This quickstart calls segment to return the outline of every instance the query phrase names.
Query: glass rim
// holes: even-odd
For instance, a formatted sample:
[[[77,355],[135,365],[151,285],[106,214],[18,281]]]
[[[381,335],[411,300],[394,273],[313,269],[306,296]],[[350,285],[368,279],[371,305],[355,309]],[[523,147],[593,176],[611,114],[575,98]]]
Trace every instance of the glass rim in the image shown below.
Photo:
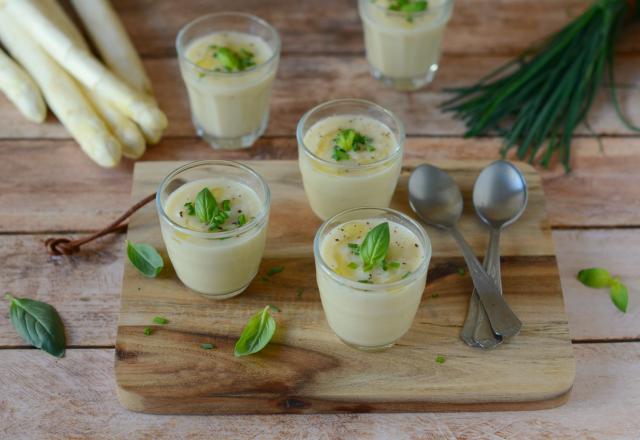
[[[204,15],[197,18],[183,25],[177,35],[175,44],[179,59],[183,61],[196,70],[205,74],[223,77],[224,76],[239,76],[257,71],[262,68],[270,65],[279,58],[281,47],[281,41],[280,36],[276,29],[265,20],[252,14],[241,12],[218,12]],[[207,20],[219,17],[240,17],[259,24],[268,30],[274,37],[275,46],[272,54],[264,63],[256,65],[242,71],[234,72],[216,71],[212,69],[207,69],[200,66],[188,59],[185,52],[186,48],[184,42],[186,32],[195,25]]]
[[[160,215],[161,219],[165,221],[174,229],[182,233],[200,238],[209,239],[217,239],[237,237],[255,228],[262,226],[268,217],[270,206],[270,190],[266,182],[263,177],[251,168],[237,161],[223,160],[200,160],[186,163],[170,172],[161,182],[156,193],[156,208]],[[179,174],[187,170],[206,165],[224,165],[239,169],[251,175],[257,179],[265,194],[259,214],[255,218],[238,228],[228,231],[211,232],[201,231],[195,231],[179,224],[172,220],[165,210],[161,200],[161,194],[171,180]]]
[[[389,208],[383,208],[371,206],[364,206],[344,210],[328,219],[321,225],[316,233],[313,246],[314,258],[319,264],[320,268],[328,275],[336,281],[348,287],[361,292],[367,292],[389,290],[409,284],[415,281],[427,272],[429,262],[432,256],[432,247],[430,238],[422,226],[416,221],[407,215],[397,210]],[[338,274],[330,268],[324,260],[320,251],[320,246],[321,236],[327,229],[331,223],[338,223],[333,227],[337,227],[340,223],[339,218],[345,215],[364,210],[375,210],[394,215],[405,220],[418,231],[417,235],[423,246],[425,257],[417,269],[411,272],[408,277],[389,283],[362,283],[344,277]]]
[[[368,0],[360,0],[361,3],[367,3],[381,11],[393,16],[404,18],[408,16],[415,17],[419,17],[424,16],[428,14],[433,11],[440,12],[450,5],[454,3],[455,0],[444,0],[440,5],[434,6],[428,4],[426,9],[424,11],[416,12],[411,12],[393,11],[381,5],[374,1]]]
[[[391,111],[369,100],[354,98],[341,98],[330,100],[317,105],[306,112],[299,121],[296,128],[296,136],[299,145],[303,147],[303,151],[312,159],[325,165],[334,168],[351,170],[358,169],[369,169],[378,167],[388,162],[394,161],[398,156],[402,154],[405,137],[406,136],[404,126],[401,120]],[[350,103],[370,106],[380,111],[384,114],[391,118],[396,125],[399,133],[396,140],[397,148],[393,153],[386,157],[370,163],[364,164],[352,164],[335,162],[320,157],[310,150],[304,142],[303,126],[310,116],[319,111],[329,107],[346,103]]]

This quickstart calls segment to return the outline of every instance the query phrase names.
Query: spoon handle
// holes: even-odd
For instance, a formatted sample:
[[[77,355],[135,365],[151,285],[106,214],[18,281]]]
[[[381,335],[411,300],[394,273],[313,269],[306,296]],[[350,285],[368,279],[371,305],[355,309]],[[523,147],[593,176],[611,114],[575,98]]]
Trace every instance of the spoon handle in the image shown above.
[[[502,342],[502,338],[498,335],[494,334],[482,305],[478,297],[475,287],[470,297],[468,309],[468,313],[460,334],[461,339],[468,345],[483,348],[493,348]],[[499,230],[490,229],[490,237],[483,263],[483,267],[501,290],[501,282],[499,274]],[[497,276],[494,268],[496,258],[498,263],[497,270]]]
[[[500,344],[503,340],[502,336],[494,334],[485,310],[480,302],[476,300],[477,313],[476,314],[476,322],[474,323],[473,338],[480,347],[485,348],[493,348]],[[488,248],[484,262],[484,266],[488,274],[494,281],[499,289],[499,293],[502,294],[500,262],[500,250],[499,246],[500,236],[500,229],[496,228],[491,228]],[[477,298],[475,291],[473,297]]]
[[[510,337],[516,335],[521,329],[522,323],[508,306],[495,283],[483,268],[475,256],[472,250],[457,228],[453,227],[449,230],[462,250],[463,256],[468,267],[476,290],[487,314],[492,327],[495,333],[504,337]]]

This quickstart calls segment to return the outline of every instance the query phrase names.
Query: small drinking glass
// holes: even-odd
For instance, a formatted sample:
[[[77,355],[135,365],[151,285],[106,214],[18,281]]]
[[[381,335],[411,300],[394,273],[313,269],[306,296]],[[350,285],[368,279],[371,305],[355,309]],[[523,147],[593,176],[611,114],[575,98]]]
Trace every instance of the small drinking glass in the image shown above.
[[[250,147],[265,131],[268,125],[271,92],[279,61],[280,51],[280,39],[276,30],[264,20],[250,14],[225,12],[203,16],[185,25],[178,34],[176,43],[181,73],[188,93],[193,123],[199,136],[209,142],[214,149],[237,149]],[[212,38],[233,39],[241,39],[251,46],[257,54],[264,54],[264,60],[243,70],[231,71],[203,67],[205,58],[198,60],[205,49],[215,47]]]
[[[171,172],[161,183],[156,196],[156,205],[160,221],[162,235],[169,257],[179,279],[189,288],[212,298],[221,299],[233,297],[245,290],[257,273],[264,251],[265,246],[270,205],[270,192],[267,184],[261,176],[250,168],[237,162],[221,160],[203,160],[189,163]],[[183,199],[184,191],[188,185],[197,186],[200,191],[212,178],[254,195],[257,204],[255,216],[236,228],[224,231],[198,231],[190,229],[178,223],[176,216],[189,215]]]
[[[408,216],[391,209],[369,208],[355,208],[341,213],[326,221],[317,231],[314,242],[314,253],[317,281],[324,312],[329,325],[339,338],[348,345],[367,351],[376,351],[389,348],[409,330],[416,314],[425,288],[428,267],[431,256],[431,244],[428,236],[422,227]],[[395,224],[405,227],[415,238],[414,245],[420,248],[422,257],[417,268],[400,279],[386,284],[370,284],[346,278],[335,272],[323,258],[323,246],[332,244],[325,241],[332,231],[352,221],[368,221],[388,221],[393,229]]]
[[[296,132],[298,144],[299,164],[305,192],[312,209],[319,218],[325,220],[346,209],[363,206],[389,207],[401,170],[405,134],[403,124],[395,114],[372,102],[358,99],[338,99],[321,104],[307,112],[299,121]],[[305,142],[305,137],[315,124],[327,117],[343,116],[347,119],[352,116],[362,116],[373,119],[386,127],[394,139],[394,148],[387,156],[365,164],[339,162],[320,157]]]
[[[437,71],[444,31],[452,13],[453,0],[429,0],[424,11],[408,12],[390,10],[395,2],[388,0],[359,0],[359,12],[363,25],[366,54],[373,76],[398,90],[407,91],[419,89],[433,80]]]

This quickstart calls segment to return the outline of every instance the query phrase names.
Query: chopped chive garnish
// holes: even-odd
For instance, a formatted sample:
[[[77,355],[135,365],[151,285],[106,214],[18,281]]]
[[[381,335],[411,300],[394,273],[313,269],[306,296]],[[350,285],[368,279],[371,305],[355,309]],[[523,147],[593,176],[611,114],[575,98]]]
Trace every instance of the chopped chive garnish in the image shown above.
[[[243,213],[238,216],[237,221],[238,226],[242,226],[247,223],[246,217],[244,213]]]
[[[165,318],[160,316],[157,316],[153,318],[153,322],[160,325],[164,325],[168,323],[169,322],[168,319]]]
[[[188,202],[184,204],[185,209],[186,208],[188,215],[195,215],[195,208],[193,203],[192,202]]]
[[[411,272],[409,271],[410,272],[406,272],[402,277],[402,279],[404,279],[408,277],[409,275],[410,277]]]
[[[358,264],[354,262],[352,262],[347,265],[350,269],[355,270],[358,266]]]
[[[344,150],[338,147],[339,146],[334,146],[333,155],[332,153],[332,158],[337,161],[348,160],[350,159],[350,155]]]
[[[372,284],[372,283],[369,279],[365,279],[363,280],[358,280],[359,283],[368,284]]]
[[[400,263],[396,261],[393,261],[388,263],[388,266],[394,269],[396,269],[400,267]]]
[[[270,277],[283,271],[285,267],[281,266],[271,267],[267,272],[267,276]]]
[[[231,206],[230,200],[223,200],[222,205],[223,212],[224,211],[230,211],[231,207],[230,204]]]
[[[446,360],[444,356],[439,355],[435,358],[435,362],[441,364],[445,363],[445,359]]]
[[[147,334],[147,336],[152,334],[153,333],[153,329],[150,327],[145,327],[143,331],[146,336]]]
[[[355,243],[348,243],[348,247],[352,249],[358,249],[359,247],[359,245]]]
[[[210,343],[203,343],[199,346],[203,349],[207,350],[211,350],[215,348],[216,348],[216,346]]]

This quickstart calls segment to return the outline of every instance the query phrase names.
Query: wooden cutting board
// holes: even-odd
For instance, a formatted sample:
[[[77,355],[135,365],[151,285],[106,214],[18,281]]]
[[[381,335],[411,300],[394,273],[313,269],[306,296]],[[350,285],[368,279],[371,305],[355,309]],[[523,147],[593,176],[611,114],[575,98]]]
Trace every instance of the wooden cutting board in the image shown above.
[[[541,179],[533,168],[519,163],[529,185],[529,204],[524,216],[501,236],[503,287],[507,300],[524,324],[521,334],[490,352],[468,347],[458,338],[472,288],[469,275],[459,273],[465,264],[451,236],[426,226],[434,247],[425,294],[411,330],[393,348],[381,353],[363,353],[342,344],[329,328],[324,317],[316,285],[311,240],[321,222],[314,215],[306,202],[296,161],[246,161],[267,180],[273,194],[267,248],[259,274],[247,290],[236,298],[219,301],[208,299],[184,287],[175,276],[162,242],[155,206],[151,203],[132,217],[127,240],[151,243],[161,252],[167,264],[159,279],[144,278],[126,262],[116,344],[115,371],[120,402],[131,410],[153,413],[213,414],[484,410],[513,410],[549,408],[565,403],[574,380],[575,366],[550,227],[546,217]],[[439,162],[435,163],[449,171],[462,188],[465,198],[465,211],[459,227],[479,256],[483,256],[489,233],[475,216],[469,200],[473,183],[480,169],[489,162]],[[232,349],[246,321],[268,303],[282,310],[274,314],[278,327],[272,342],[260,354],[235,359]],[[136,201],[154,191],[163,177],[182,163],[174,162],[138,162],[135,167],[132,199]],[[412,216],[407,200],[407,178],[415,163],[406,163],[392,206]],[[263,280],[268,269],[282,265],[285,271]],[[162,327],[151,322],[157,314],[166,317],[170,322]],[[215,350],[201,349],[202,342],[215,344]],[[147,337],[142,330],[150,325],[155,331]],[[443,364],[435,362],[437,355],[446,358]]]

